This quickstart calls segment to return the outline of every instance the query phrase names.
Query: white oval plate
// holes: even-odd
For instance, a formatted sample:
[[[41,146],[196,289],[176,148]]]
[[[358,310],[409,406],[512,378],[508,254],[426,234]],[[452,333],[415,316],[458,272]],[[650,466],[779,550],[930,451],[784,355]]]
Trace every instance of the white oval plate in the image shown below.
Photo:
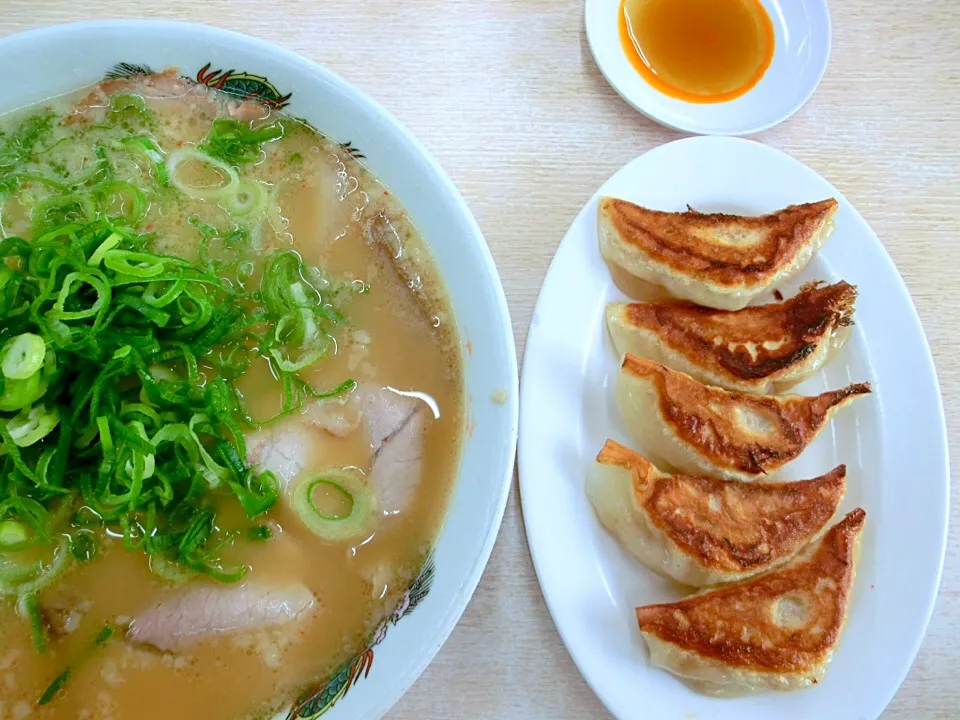
[[[677,141],[652,150],[616,173],[583,208],[560,246],[547,275],[533,316],[522,377],[519,461],[522,502],[529,544],[547,604],[569,652],[594,691],[618,719],[856,720],[877,718],[904,679],[922,640],[937,594],[945,548],[949,499],[948,452],[941,397],[928,345],[906,288],[876,236],[849,202],[817,173],[779,151],[747,140],[702,137]],[[791,478],[812,477],[845,462],[850,485],[841,511],[860,505],[868,512],[862,554],[846,628],[825,680],[815,688],[795,693],[768,693],[735,699],[717,699],[697,694],[666,672],[650,666],[634,617],[634,606],[679,598],[669,583],[628,557],[598,523],[584,492],[585,474],[607,436],[630,444],[616,415],[613,392],[618,362],[603,321],[604,304],[624,298],[613,285],[597,246],[597,198],[609,194],[662,210],[679,211],[688,203],[702,212],[764,213],[791,204],[835,197],[840,203],[834,235],[799,278],[780,290],[789,297],[803,281],[844,279],[859,287],[854,334],[835,359],[820,373],[796,388],[799,393],[812,393],[858,381],[873,382],[874,394],[844,410],[784,475]]]
[[[761,0],[774,25],[775,49],[771,66],[757,85],[744,95],[731,101],[707,104],[692,103],[669,97],[648,84],[631,65],[622,48],[618,32],[618,20],[622,0],[586,0],[585,11],[586,34],[594,59],[610,85],[633,107],[657,122],[675,129],[698,134],[721,135],[745,135],[759,132],[778,124],[793,115],[811,96],[822,78],[828,63],[831,44],[831,24],[826,0]]]

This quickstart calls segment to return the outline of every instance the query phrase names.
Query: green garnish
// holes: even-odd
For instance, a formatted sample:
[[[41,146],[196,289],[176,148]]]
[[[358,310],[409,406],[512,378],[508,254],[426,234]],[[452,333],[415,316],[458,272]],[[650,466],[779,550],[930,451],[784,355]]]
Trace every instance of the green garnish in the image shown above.
[[[245,566],[224,568],[219,557],[235,536],[220,529],[211,500],[215,495],[230,493],[251,519],[269,510],[278,498],[272,474],[255,472],[247,463],[244,434],[236,418],[245,416],[233,384],[257,354],[270,360],[285,392],[282,415],[303,405],[305,398],[335,395],[353,390],[352,379],[327,392],[317,392],[295,373],[330,350],[332,327],[343,319],[339,312],[321,301],[319,290],[307,278],[312,274],[292,250],[269,255],[259,292],[239,292],[201,265],[144,250],[145,238],[125,226],[97,220],[56,227],[29,243],[13,237],[0,242],[0,256],[8,268],[0,299],[0,340],[5,337],[0,411],[17,414],[0,417],[0,519],[10,518],[31,529],[38,542],[60,531],[54,521],[57,508],[67,507],[69,527],[106,527],[122,537],[127,548],[162,557],[170,564],[226,582],[243,578]],[[75,557],[90,556],[81,544],[72,551]],[[201,363],[212,376],[200,383]]]
[[[71,673],[70,668],[67,668],[56,677],[47,688],[37,702],[38,707],[48,704],[56,696],[66,683]]]
[[[333,469],[313,478],[300,481],[295,488],[292,499],[292,506],[308,529],[325,540],[336,541],[357,537],[370,529],[374,511],[374,499],[368,486],[354,474],[346,470]]]
[[[55,114],[46,111],[25,118],[13,131],[4,137],[0,146],[0,195],[15,192],[23,179],[18,172],[23,163],[27,162],[39,149],[40,144],[48,138],[54,126]]]
[[[307,398],[321,399],[338,396],[352,391],[357,385],[351,378],[328,391],[317,391],[298,377],[297,372],[326,356],[335,347],[330,330],[345,320],[340,312],[323,300],[325,295],[317,288],[327,282],[318,271],[307,269],[298,254],[292,251],[271,254],[265,265],[261,285],[261,295],[265,315],[273,329],[262,343],[261,350],[270,361],[272,369],[282,379],[284,395],[281,411],[272,418],[256,421],[248,416],[250,422],[266,424],[301,409]]]
[[[247,534],[248,540],[255,542],[265,542],[271,540],[273,536],[273,532],[269,526],[265,525],[259,525],[249,529]]]
[[[121,93],[112,96],[108,119],[114,123],[131,124],[135,123],[144,126],[150,126],[154,121],[154,116],[147,106],[145,99],[138,95]]]
[[[233,217],[245,217],[262,208],[264,202],[265,192],[261,183],[249,180],[241,180],[235,192],[224,198],[225,205]]]
[[[35,404],[27,409],[21,411],[7,422],[6,429],[15,445],[19,447],[27,447],[37,443],[53,431],[60,419],[58,410],[48,408],[44,405]]]
[[[35,593],[29,593],[22,596],[18,604],[18,608],[21,614],[27,619],[30,624],[33,643],[38,653],[43,653],[46,649],[48,641],[48,635],[46,625],[37,602],[37,597]]]
[[[236,193],[239,187],[240,179],[237,170],[230,164],[195,148],[186,147],[176,150],[170,154],[166,161],[166,168],[171,184],[188,197],[210,200],[219,200]],[[186,163],[193,163],[205,166],[212,170],[221,177],[222,182],[216,186],[210,185],[193,185],[182,181],[179,176],[179,168]]]
[[[249,123],[230,119],[222,118],[214,121],[207,137],[199,147],[204,152],[213,157],[233,165],[245,165],[259,160],[263,143],[280,139],[284,133],[283,123],[276,121],[253,129]]]
[[[231,492],[250,518],[267,511],[277,500],[275,479],[268,473],[257,473],[247,465],[244,436],[236,419],[238,407],[232,387],[223,376],[199,383],[199,362],[225,345],[246,343],[248,300],[188,260],[143,251],[144,240],[129,228],[98,220],[61,226],[27,243],[14,238],[0,242],[0,256],[19,269],[13,271],[16,293],[7,293],[0,304],[0,336],[8,336],[3,348],[4,385],[0,409],[18,414],[0,419],[3,454],[0,477],[0,517],[11,516],[33,527],[39,536],[53,536],[51,514],[58,505],[83,506],[96,522],[123,536],[126,545],[151,555],[159,553],[184,568],[225,580],[238,580],[247,568],[223,568],[218,555],[233,538],[219,529],[210,503],[214,491]],[[23,513],[23,503],[29,499],[35,512]]]
[[[95,651],[106,644],[115,632],[113,626],[107,625],[100,630],[91,643],[77,659],[74,663],[69,665],[54,679],[41,696],[37,702],[37,706],[42,706],[51,702],[64,686],[75,669],[87,659]]]
[[[92,531],[84,530],[76,534],[72,539],[70,551],[74,558],[81,562],[89,562],[99,553],[99,547],[97,538]]]
[[[26,526],[22,523],[11,520],[0,522],[0,547],[7,549],[16,548],[25,545],[28,541],[30,537]]]
[[[129,150],[147,160],[153,167],[154,178],[161,186],[169,186],[170,181],[165,162],[165,155],[154,139],[144,135],[123,137],[119,142],[120,146]]]
[[[6,345],[0,350],[0,354],[3,358],[2,363],[2,372],[5,378],[20,380],[27,379],[39,371],[42,367],[46,350],[44,340],[40,337],[31,333],[23,333],[7,341]]]
[[[271,473],[257,471],[248,461],[244,431],[299,410],[308,399],[337,396],[355,389],[351,378],[328,390],[314,388],[298,374],[332,352],[349,285],[330,279],[291,250],[263,252],[262,231],[276,225],[278,188],[241,175],[241,167],[260,159],[263,144],[282,137],[285,128],[279,121],[256,128],[235,120],[216,120],[201,148],[181,147],[166,153],[151,133],[156,122],[143,97],[117,94],[106,112],[109,124],[67,128],[47,112],[28,117],[0,139],[0,201],[13,194],[25,210],[21,222],[26,237],[0,238],[0,595],[16,599],[19,612],[29,622],[38,650],[46,646],[46,626],[36,598],[72,563],[95,559],[105,533],[121,539],[126,550],[145,554],[154,573],[175,582],[199,573],[225,583],[241,580],[248,567],[225,561],[226,550],[240,538],[263,541],[273,537],[269,527],[256,521],[278,501],[278,484]],[[199,233],[197,260],[155,252],[154,236],[142,231],[153,202],[176,196],[202,199],[222,209],[232,227],[218,228],[198,218],[188,218]],[[262,421],[251,417],[235,384],[257,358],[266,360],[283,396],[280,412]],[[187,160],[222,178],[220,186],[191,186],[177,168]],[[229,528],[221,519],[231,504],[241,509],[248,522]],[[71,672],[69,667],[44,693],[41,704],[53,697]],[[357,501],[350,517],[366,508],[364,497],[350,489]]]

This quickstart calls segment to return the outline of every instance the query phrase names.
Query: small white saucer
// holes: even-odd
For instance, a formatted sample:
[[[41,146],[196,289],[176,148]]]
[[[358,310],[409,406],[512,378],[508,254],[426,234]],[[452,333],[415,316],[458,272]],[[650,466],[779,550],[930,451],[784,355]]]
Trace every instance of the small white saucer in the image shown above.
[[[826,0],[761,0],[774,25],[775,47],[772,64],[757,85],[743,96],[726,102],[703,104],[691,103],[670,97],[651,86],[630,64],[619,39],[618,26],[621,0],[586,0],[585,15],[586,33],[594,59],[610,85],[633,107],[657,122],[678,130],[703,135],[747,135],[767,129],[792,116],[810,97],[819,83],[828,64],[831,42],[830,18]]]

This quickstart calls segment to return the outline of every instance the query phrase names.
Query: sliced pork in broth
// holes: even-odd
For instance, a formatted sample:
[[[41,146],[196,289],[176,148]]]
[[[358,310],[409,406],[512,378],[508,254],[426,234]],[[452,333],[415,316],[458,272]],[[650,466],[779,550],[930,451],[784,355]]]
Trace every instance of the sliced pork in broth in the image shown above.
[[[288,494],[313,454],[323,454],[323,446],[362,431],[372,453],[371,465],[365,469],[378,511],[390,515],[399,513],[409,506],[415,495],[422,476],[425,432],[428,424],[436,420],[435,411],[424,398],[387,387],[359,387],[350,405],[338,403],[334,409],[330,403],[315,404],[303,417],[258,431],[248,439],[248,456],[251,463],[276,474]]]
[[[303,584],[269,585],[250,582],[243,585],[212,586],[206,585],[189,590],[179,595],[161,602],[136,616],[130,624],[127,637],[134,642],[147,644],[165,651],[181,650],[200,640],[224,633],[279,626],[295,622],[314,608],[316,601],[309,589]]]
[[[416,491],[422,472],[424,429],[434,418],[426,402],[420,398],[400,393],[390,388],[364,390],[361,396],[363,423],[367,437],[373,450],[373,458],[370,470],[370,483],[377,496],[379,507],[385,514],[396,514],[408,507]]]

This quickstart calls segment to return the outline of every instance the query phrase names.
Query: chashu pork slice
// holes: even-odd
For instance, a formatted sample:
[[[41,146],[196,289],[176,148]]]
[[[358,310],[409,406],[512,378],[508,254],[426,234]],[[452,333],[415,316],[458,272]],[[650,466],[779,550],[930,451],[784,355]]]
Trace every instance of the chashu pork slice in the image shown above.
[[[796,296],[783,302],[750,307],[735,311],[716,310],[689,303],[610,303],[606,310],[607,326],[618,354],[630,353],[662,364],[674,370],[686,373],[705,383],[729,389],[757,393],[770,393],[797,383],[820,369],[849,336],[857,288],[841,281],[828,287],[814,282],[804,286]]]
[[[686,473],[749,481],[765,478],[798,457],[816,437],[837,410],[871,391],[868,383],[860,383],[814,396],[786,395],[756,395],[706,386],[687,375],[669,369],[657,363],[626,354],[622,360],[617,389],[618,406],[624,423],[647,453]]]
[[[431,417],[428,405],[419,397],[387,387],[362,386],[356,389],[355,403],[359,414],[357,426],[362,428],[372,454],[366,480],[375,495],[378,509],[389,516],[402,511],[409,506],[420,484],[422,474],[425,430]],[[286,494],[301,480],[312,458],[322,458],[323,444],[333,441],[343,433],[353,431],[353,422],[331,422],[330,412],[309,412],[266,427],[248,437],[248,459],[260,469],[275,472]]]
[[[637,607],[637,622],[649,650],[651,663],[687,680],[698,690],[715,695],[736,695],[765,690],[789,691],[811,687],[821,681],[841,637],[855,578],[856,549],[865,521],[866,513],[857,507],[787,564],[739,583],[701,592],[676,602]]]
[[[613,441],[607,439],[587,480],[587,494],[601,522],[629,553],[654,570],[687,585],[699,587],[741,580],[787,561],[824,531],[840,504],[845,490],[845,466],[840,466],[818,478],[787,483],[753,483],[662,473],[641,455]]]
[[[424,443],[424,436],[429,416],[428,406],[421,398],[386,387],[361,388],[360,403],[365,433],[373,451],[369,479],[378,496],[380,510],[389,515],[399,513],[410,505],[422,479]]]
[[[720,309],[737,310],[749,304],[751,300],[791,278],[806,266],[832,232],[839,203],[834,199],[791,206],[766,215],[750,216],[688,212],[665,212],[649,209],[621,199],[606,197],[599,201],[599,240],[601,254],[608,263],[628,274],[641,286],[661,286],[673,297]]]
[[[200,584],[191,586],[143,611],[134,618],[129,627],[127,636],[132,642],[149,645],[163,651],[179,652],[200,641],[216,635],[251,631],[287,625],[305,618],[315,608],[316,598],[303,583],[269,584],[249,581],[243,584],[229,585]]]

